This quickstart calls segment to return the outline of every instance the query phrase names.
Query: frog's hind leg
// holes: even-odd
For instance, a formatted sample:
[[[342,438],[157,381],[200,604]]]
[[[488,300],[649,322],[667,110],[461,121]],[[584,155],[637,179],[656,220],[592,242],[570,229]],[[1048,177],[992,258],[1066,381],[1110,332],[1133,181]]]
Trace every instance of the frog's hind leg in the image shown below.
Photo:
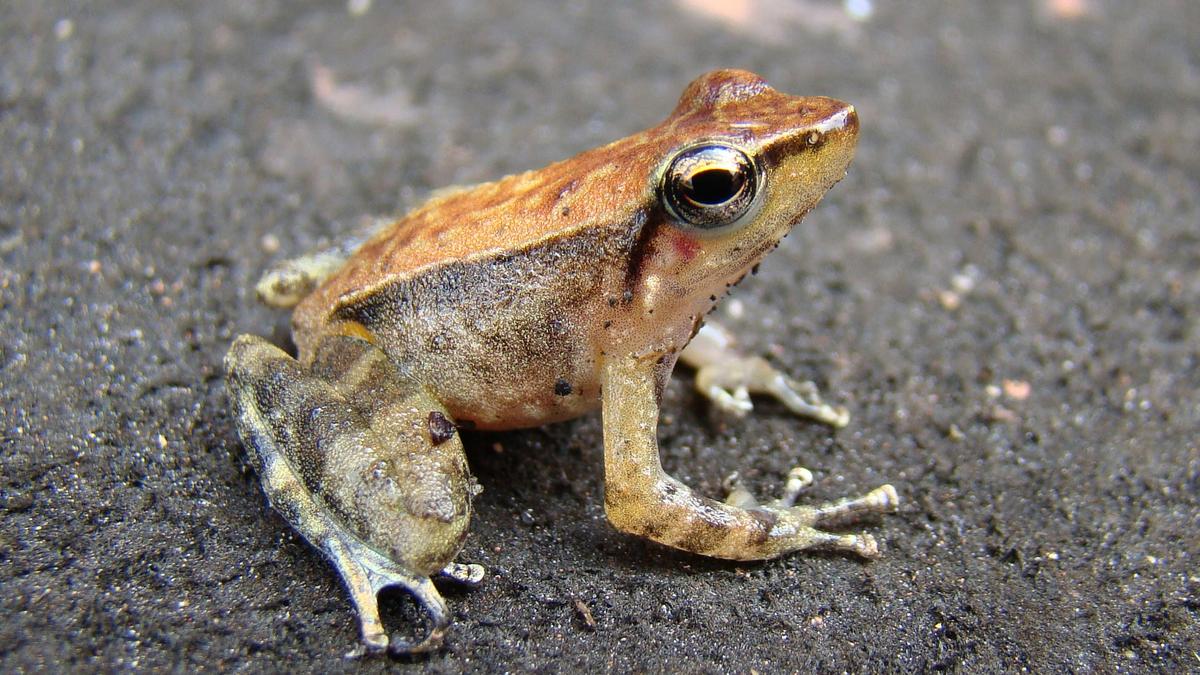
[[[360,622],[365,652],[412,653],[437,649],[448,627],[450,615],[430,576],[444,576],[471,585],[484,577],[481,566],[452,563],[466,536],[473,485],[459,438],[440,407],[423,390],[404,381],[383,352],[364,341],[347,337],[326,337],[319,344],[310,369],[259,337],[241,336],[226,357],[228,386],[239,432],[272,506],[298,531],[332,561],[350,591]],[[394,586],[405,588],[426,610],[431,626],[428,635],[415,643],[388,637],[379,615],[377,597],[381,589]]]

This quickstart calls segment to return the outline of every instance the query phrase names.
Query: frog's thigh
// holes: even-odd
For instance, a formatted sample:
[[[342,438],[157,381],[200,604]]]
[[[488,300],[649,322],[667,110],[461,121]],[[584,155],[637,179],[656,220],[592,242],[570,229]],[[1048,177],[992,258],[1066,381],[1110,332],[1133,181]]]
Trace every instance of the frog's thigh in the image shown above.
[[[416,645],[391,640],[391,651],[402,652],[436,647],[450,619],[444,604],[428,577],[445,569],[454,577],[479,578],[483,570],[463,574],[451,561],[461,547],[469,519],[471,482],[460,442],[441,410],[423,391],[402,381],[385,355],[377,348],[351,337],[323,338],[311,369],[307,369],[277,348],[255,336],[241,336],[231,348],[226,363],[229,390],[240,433],[270,501],[291,525],[332,560],[348,587],[359,614],[364,644],[369,650],[381,650],[390,644],[377,612],[377,593],[386,586],[403,586],[429,611],[433,626],[429,637]]]
[[[771,558],[796,550],[815,548],[843,550],[866,556],[876,555],[879,547],[869,534],[835,534],[822,531],[817,526],[847,523],[867,515],[895,510],[898,500],[895,490],[888,484],[861,496],[819,506],[791,506],[788,502],[800,486],[788,487],[789,499],[760,506],[745,494],[725,503],[702,497],[661,469],[656,438],[657,415],[656,383],[661,380],[661,365],[653,359],[614,357],[605,362],[602,386],[605,449],[606,511],[614,527],[677,548],[702,555],[743,560]],[[802,476],[796,475],[796,482],[803,483]]]
[[[696,369],[695,386],[697,390],[724,411],[740,417],[752,411],[750,393],[773,396],[795,413],[840,429],[848,423],[849,415],[845,408],[831,405],[822,400],[816,385],[808,381],[798,381],[777,370],[762,358],[745,356],[736,349],[732,335],[716,322],[707,322],[680,354],[680,361]]]

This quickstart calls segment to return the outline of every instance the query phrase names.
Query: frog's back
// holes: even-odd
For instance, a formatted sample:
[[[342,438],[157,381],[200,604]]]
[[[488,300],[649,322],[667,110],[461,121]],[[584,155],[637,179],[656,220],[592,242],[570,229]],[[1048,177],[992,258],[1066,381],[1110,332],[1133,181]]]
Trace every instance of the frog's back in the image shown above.
[[[576,236],[595,228],[615,227],[635,217],[645,193],[652,189],[649,180],[655,155],[644,151],[650,135],[648,131],[538,170],[512,175],[497,181],[443,193],[383,229],[358,248],[342,266],[296,308],[295,323],[298,344],[320,329],[338,310],[375,297],[378,293],[449,265],[511,255]]]
[[[395,275],[404,275],[438,263],[455,262],[528,248],[551,238],[569,237],[590,226],[622,221],[634,211],[649,185],[647,180],[657,158],[644,152],[648,134],[643,133],[538,170],[513,175],[491,182],[442,194],[400,219],[363,245],[347,264],[339,276],[381,279]]]
[[[318,288],[299,303],[293,317],[294,336],[303,356],[312,340],[339,324],[339,315],[428,276],[438,274],[448,266],[476,263],[531,252],[574,239],[618,238],[627,242],[637,241],[639,224],[645,222],[656,201],[656,174],[664,157],[681,144],[712,134],[724,135],[743,127],[746,138],[764,142],[768,136],[762,129],[788,129],[798,101],[777,93],[756,76],[740,71],[716,71],[694,82],[683,94],[676,109],[660,125],[543,168],[465,189],[445,192],[376,233]],[[753,100],[753,105],[725,104]]]

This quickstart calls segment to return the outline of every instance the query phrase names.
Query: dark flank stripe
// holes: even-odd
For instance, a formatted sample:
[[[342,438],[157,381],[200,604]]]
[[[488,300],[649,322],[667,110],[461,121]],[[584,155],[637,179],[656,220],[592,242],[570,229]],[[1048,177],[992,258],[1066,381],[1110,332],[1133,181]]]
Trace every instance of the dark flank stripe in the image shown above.
[[[636,238],[628,255],[628,262],[623,287],[623,300],[628,301],[633,298],[637,287],[641,279],[643,268],[647,259],[652,252],[654,237],[665,215],[661,210],[656,210],[652,217],[648,216],[646,210],[642,209],[635,214],[634,219],[629,225],[631,230],[636,229],[638,233]]]

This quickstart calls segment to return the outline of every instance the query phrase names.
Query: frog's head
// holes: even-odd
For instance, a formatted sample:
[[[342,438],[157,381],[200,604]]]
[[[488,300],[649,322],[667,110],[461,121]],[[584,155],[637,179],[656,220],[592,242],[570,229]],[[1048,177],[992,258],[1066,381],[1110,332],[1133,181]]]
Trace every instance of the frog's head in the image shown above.
[[[776,245],[847,171],[857,140],[858,122],[854,107],[831,98],[790,96],[772,89],[759,77],[746,71],[726,70],[710,72],[689,84],[672,115],[652,132],[664,150],[652,178],[655,192],[652,243],[642,280],[674,288],[664,295],[719,296]]]

